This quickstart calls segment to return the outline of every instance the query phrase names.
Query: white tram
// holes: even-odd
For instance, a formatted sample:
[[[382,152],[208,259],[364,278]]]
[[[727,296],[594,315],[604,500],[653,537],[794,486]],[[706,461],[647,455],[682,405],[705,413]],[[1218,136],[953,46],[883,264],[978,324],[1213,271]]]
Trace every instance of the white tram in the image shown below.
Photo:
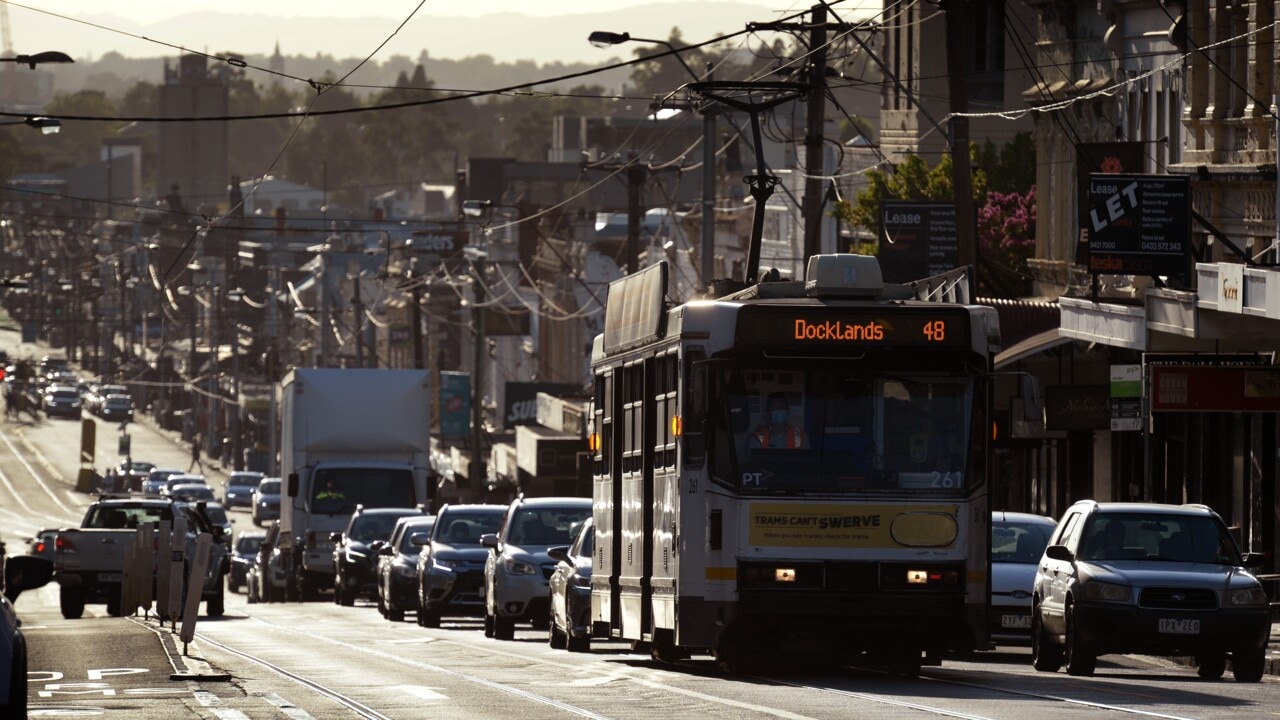
[[[732,668],[766,658],[870,659],[909,675],[945,650],[984,647],[989,580],[989,461],[992,360],[1000,339],[996,311],[990,307],[925,299],[938,283],[967,300],[962,271],[908,286],[884,284],[875,258],[829,254],[809,259],[805,281],[762,282],[728,296],[665,306],[666,266],[657,265],[611,284],[604,329],[592,348],[595,395],[592,434],[596,542],[592,586],[592,634],[646,644],[663,660],[709,651]]]

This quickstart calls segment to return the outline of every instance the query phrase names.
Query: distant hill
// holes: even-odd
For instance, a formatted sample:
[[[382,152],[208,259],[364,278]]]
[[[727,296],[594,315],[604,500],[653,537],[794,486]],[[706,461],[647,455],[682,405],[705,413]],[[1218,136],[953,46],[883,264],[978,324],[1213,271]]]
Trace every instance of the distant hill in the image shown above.
[[[42,49],[62,49],[76,58],[76,66],[58,66],[53,73],[58,91],[74,90],[87,85],[95,73],[110,72],[129,82],[136,79],[159,83],[162,77],[162,57],[177,57],[180,46],[217,54],[231,53],[265,61],[277,45],[288,60],[286,71],[307,78],[323,64],[341,74],[368,55],[395,30],[396,22],[385,18],[284,18],[265,13],[248,15],[217,12],[192,12],[142,26],[106,12],[82,19],[93,26],[25,12],[14,26],[15,46],[24,49],[34,44],[22,38],[37,38]],[[664,39],[677,27],[688,44],[743,31],[748,22],[769,22],[778,16],[768,10],[744,3],[695,0],[677,3],[659,3],[621,10],[552,17],[537,17],[507,13],[474,18],[421,15],[412,19],[373,59],[382,63],[395,56],[417,60],[425,53],[433,60],[445,61],[488,56],[497,64],[559,65],[581,69],[631,57],[639,42],[599,50],[585,40],[592,30],[627,31],[634,37]],[[440,73],[428,65],[428,76],[442,81],[449,75],[441,64]],[[115,81],[109,77],[100,77],[109,93]],[[748,36],[743,33],[735,41],[744,43]],[[153,43],[133,36],[153,37]],[[93,62],[97,57],[109,61],[104,64]],[[322,61],[316,65],[302,59]]]

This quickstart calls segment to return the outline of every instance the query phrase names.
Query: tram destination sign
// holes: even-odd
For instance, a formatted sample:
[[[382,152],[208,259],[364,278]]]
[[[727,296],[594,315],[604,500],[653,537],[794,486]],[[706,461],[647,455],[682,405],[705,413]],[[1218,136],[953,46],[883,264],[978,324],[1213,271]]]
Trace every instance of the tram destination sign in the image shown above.
[[[967,346],[970,342],[968,316],[963,310],[925,309],[842,308],[837,311],[795,309],[782,312],[754,312],[744,309],[738,318],[738,339],[745,343],[838,346]]]
[[[1089,269],[1092,274],[1114,274],[1160,276],[1186,276],[1189,270],[1190,229],[1191,225],[1190,182],[1186,176],[1152,175],[1090,174],[1089,180],[1087,224],[1089,256]]]

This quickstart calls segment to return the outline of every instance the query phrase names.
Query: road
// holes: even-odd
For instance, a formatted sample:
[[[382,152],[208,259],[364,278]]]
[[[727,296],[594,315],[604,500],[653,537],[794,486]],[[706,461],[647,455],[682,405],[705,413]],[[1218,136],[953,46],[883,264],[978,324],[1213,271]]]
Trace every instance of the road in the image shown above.
[[[1280,703],[1280,682],[1269,676],[1260,684],[1200,681],[1192,670],[1157,658],[1106,656],[1093,679],[1034,672],[1025,649],[982,654],[971,660],[949,659],[912,680],[857,668],[796,668],[746,676],[727,675],[708,656],[663,666],[619,643],[597,641],[589,655],[550,650],[543,632],[522,628],[513,643],[484,638],[479,620],[461,619],[427,630],[413,622],[389,623],[366,601],[348,609],[328,603],[246,605],[243,595],[229,595],[225,617],[199,620],[195,642],[186,647],[152,618],[110,618],[103,607],[90,605],[81,621],[60,618],[56,584],[21,596],[17,604],[30,645],[31,717],[180,718],[286,718],[297,720],[336,718],[658,718],[958,718],[999,720],[1144,717],[1219,720],[1273,716]],[[46,419],[38,423],[0,422],[0,530],[12,553],[38,528],[76,524],[88,498],[73,491],[81,427],[75,421]],[[144,425],[130,424],[133,458],[186,469],[190,455],[172,440]],[[116,463],[118,425],[95,421],[99,435],[95,463],[101,469]],[[238,530],[250,526],[247,513],[236,510],[232,519]]]

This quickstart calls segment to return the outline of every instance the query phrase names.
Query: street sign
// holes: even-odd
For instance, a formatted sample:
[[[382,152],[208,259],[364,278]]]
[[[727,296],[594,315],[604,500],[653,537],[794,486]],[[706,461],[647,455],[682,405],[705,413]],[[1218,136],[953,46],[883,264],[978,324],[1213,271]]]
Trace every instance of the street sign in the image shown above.
[[[1111,413],[1110,430],[1115,431],[1139,431],[1143,429],[1141,408],[1142,386],[1142,365],[1112,365],[1110,369],[1111,403]]]
[[[130,455],[131,437],[127,432],[119,436],[118,443],[118,455],[126,457]]]

